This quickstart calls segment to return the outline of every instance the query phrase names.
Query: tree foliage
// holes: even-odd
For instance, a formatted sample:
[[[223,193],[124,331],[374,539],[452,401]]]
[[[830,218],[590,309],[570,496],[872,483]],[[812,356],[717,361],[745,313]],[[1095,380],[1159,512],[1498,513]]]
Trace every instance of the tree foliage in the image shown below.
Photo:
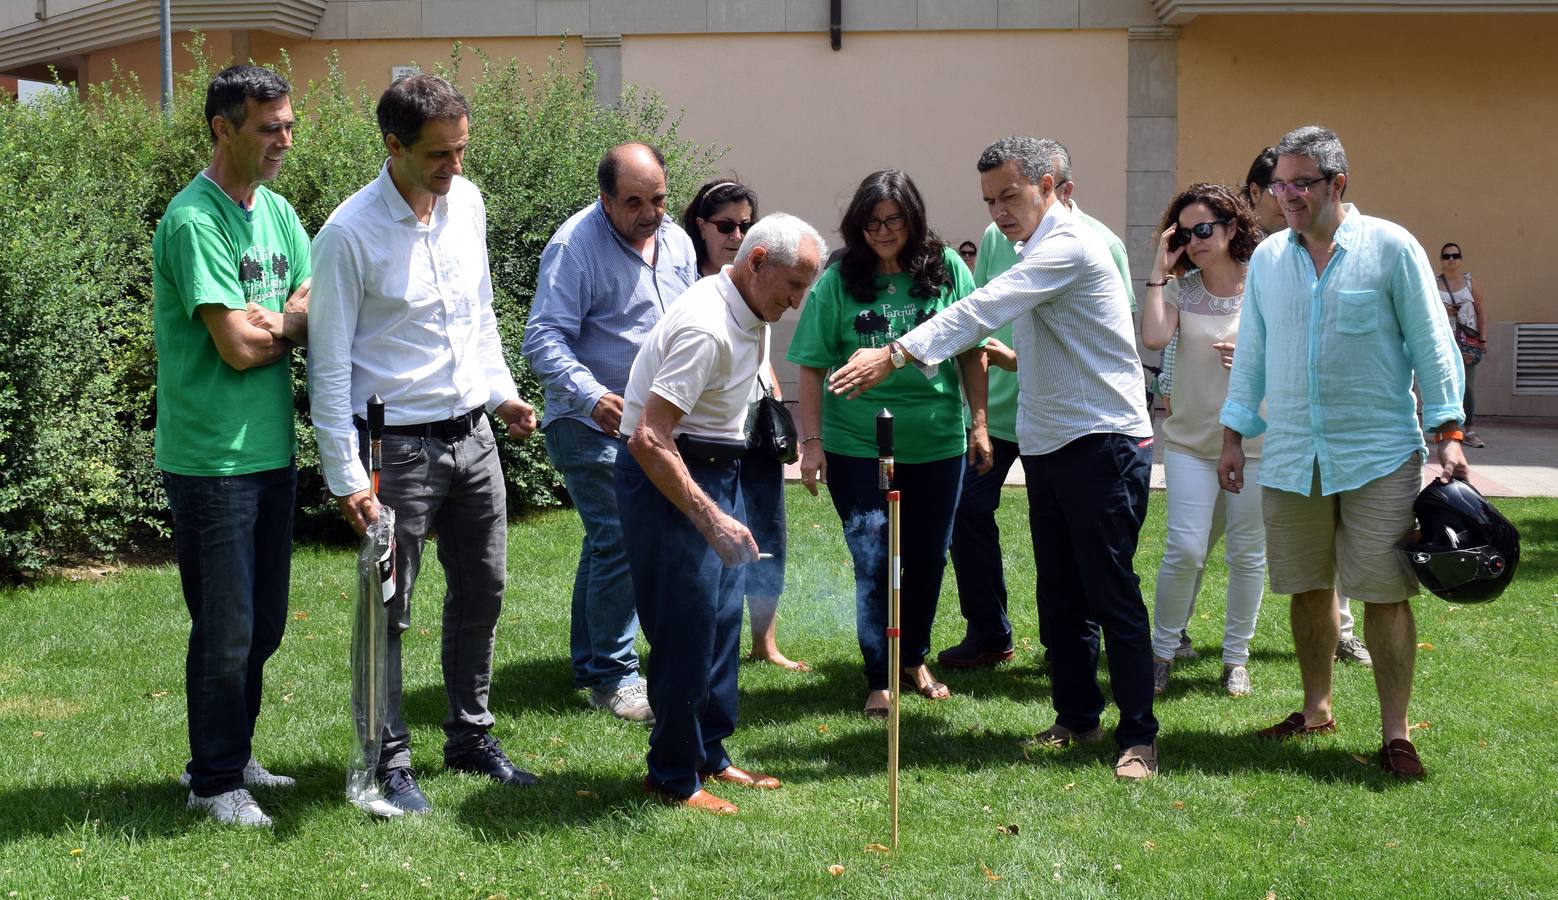
[[[169,537],[166,501],[152,457],[156,364],[152,327],[151,237],[169,200],[209,161],[210,146],[203,114],[205,86],[217,67],[196,37],[196,66],[178,79],[172,118],[147,105],[135,74],[122,71],[85,93],[46,93],[24,102],[0,101],[0,293],[0,506],[0,579],[33,573],[52,561],[86,555],[100,556]],[[519,352],[542,247],[565,218],[595,198],[595,163],[608,147],[626,140],[653,140],[667,156],[676,207],[711,168],[717,153],[684,140],[658,97],[630,89],[613,109],[595,103],[593,72],[574,70],[554,56],[542,73],[455,46],[440,73],[453,76],[474,57],[480,72],[468,80],[473,135],[464,173],[485,193],[497,315],[508,359],[524,397],[539,404],[541,390]],[[336,206],[375,176],[385,157],[372,110],[377,98],[347,84],[332,54],[324,81],[294,86],[295,145],[272,187],[292,203],[312,235]],[[335,514],[320,475],[307,415],[302,354],[294,362],[300,445],[299,522],[302,533],[335,530]],[[559,503],[562,485],[538,440],[502,443],[511,506],[521,509]],[[290,61],[283,56],[273,67],[290,77]]]

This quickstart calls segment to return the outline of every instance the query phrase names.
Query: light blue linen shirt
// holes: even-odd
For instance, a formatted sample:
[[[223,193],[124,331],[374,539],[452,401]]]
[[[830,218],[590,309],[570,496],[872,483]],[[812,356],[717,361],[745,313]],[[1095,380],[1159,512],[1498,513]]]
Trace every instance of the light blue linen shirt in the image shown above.
[[[1412,454],[1427,454],[1412,388],[1415,372],[1422,398],[1422,422],[1429,428],[1465,419],[1461,403],[1463,371],[1426,253],[1409,232],[1392,222],[1360,214],[1353,204],[1344,204],[1345,217],[1335,233],[1336,252],[1318,278],[1311,258],[1292,230],[1279,231],[1260,243],[1249,264],[1242,315],[1227,398],[1220,414],[1221,423],[1246,437],[1266,434],[1259,476],[1260,485],[1308,496],[1317,465],[1322,496],[1352,490],[1397,470]],[[1264,399],[1268,416],[1258,415]]]
[[[589,413],[606,393],[623,394],[637,351],[670,304],[697,279],[695,251],[688,235],[667,216],[657,232],[655,264],[651,266],[615,231],[598,200],[569,218],[548,242],[541,256],[537,286],[526,327],[522,351],[543,386],[545,403],[542,428],[561,418],[574,418],[599,431]]]

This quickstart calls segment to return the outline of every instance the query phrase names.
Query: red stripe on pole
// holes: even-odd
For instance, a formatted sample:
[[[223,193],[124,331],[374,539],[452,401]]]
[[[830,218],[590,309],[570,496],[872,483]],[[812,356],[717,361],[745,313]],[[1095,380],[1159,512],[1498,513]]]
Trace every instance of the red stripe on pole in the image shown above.
[[[887,627],[885,631],[886,636],[890,638],[896,638],[900,637],[901,629],[896,627]]]
[[[896,502],[900,500],[900,494],[898,490],[894,490],[887,492],[886,497],[889,502]]]

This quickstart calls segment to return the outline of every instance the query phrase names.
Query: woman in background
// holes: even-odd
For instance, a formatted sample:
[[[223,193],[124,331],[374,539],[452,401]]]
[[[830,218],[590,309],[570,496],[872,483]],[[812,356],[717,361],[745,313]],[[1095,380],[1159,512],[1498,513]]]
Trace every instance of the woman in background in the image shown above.
[[[1475,410],[1474,386],[1476,369],[1482,360],[1486,349],[1484,308],[1482,295],[1469,273],[1463,270],[1463,254],[1459,245],[1452,242],[1443,245],[1440,256],[1441,272],[1438,276],[1440,297],[1449,317],[1457,344],[1461,351],[1465,372],[1463,401],[1464,413],[1464,445],[1474,448],[1486,447],[1485,443],[1473,429]]]
[[[1167,541],[1158,577],[1154,609],[1153,654],[1155,694],[1165,693],[1180,637],[1193,607],[1210,545],[1215,542],[1214,521],[1219,504],[1225,509],[1228,574],[1222,684],[1229,695],[1240,696],[1252,690],[1246,662],[1264,587],[1264,528],[1259,491],[1230,494],[1221,490],[1216,474],[1223,429],[1217,416],[1226,397],[1243,296],[1246,265],[1263,234],[1250,211],[1229,189],[1218,185],[1196,184],[1177,196],[1168,207],[1142,306],[1142,342],[1151,349],[1162,348],[1178,333],[1172,411],[1162,426],[1167,497]],[[1246,456],[1258,461],[1260,446],[1256,438]]]
[[[875,417],[884,406],[894,415],[894,487],[901,490],[901,665],[909,686],[930,701],[951,696],[925,664],[963,475],[965,449],[972,445],[981,465],[990,467],[990,444],[985,422],[987,382],[982,351],[977,348],[927,371],[908,369],[893,372],[886,381],[852,400],[823,390],[825,375],[863,347],[894,347],[896,339],[974,289],[971,275],[959,256],[930,230],[920,192],[904,172],[884,169],[864,178],[839,225],[845,250],[817,281],[804,307],[787,358],[801,367],[802,484],[815,496],[819,479],[826,482],[854,561],[857,631],[868,689],[864,710],[867,716],[884,717],[889,709],[887,625],[888,580],[884,492],[879,488]],[[965,435],[959,378],[973,416],[972,430]]]

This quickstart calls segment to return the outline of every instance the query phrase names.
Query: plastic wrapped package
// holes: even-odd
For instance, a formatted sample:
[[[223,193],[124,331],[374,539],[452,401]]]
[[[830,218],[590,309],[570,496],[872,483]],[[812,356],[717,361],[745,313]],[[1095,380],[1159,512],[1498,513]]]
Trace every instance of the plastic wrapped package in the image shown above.
[[[403,811],[384,800],[375,777],[381,750],[386,704],[386,654],[388,615],[386,605],[393,598],[395,589],[395,515],[393,510],[380,506],[379,520],[368,527],[363,537],[358,559],[358,582],[351,642],[351,709],[354,731],[346,789],[348,800],[370,814],[387,817],[400,816]]]

